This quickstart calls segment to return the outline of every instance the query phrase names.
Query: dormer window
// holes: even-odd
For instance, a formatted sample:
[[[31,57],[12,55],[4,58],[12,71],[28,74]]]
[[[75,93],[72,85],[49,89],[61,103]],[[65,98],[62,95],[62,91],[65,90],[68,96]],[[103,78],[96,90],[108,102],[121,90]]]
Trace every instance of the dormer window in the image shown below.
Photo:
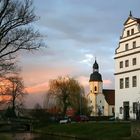
[[[128,49],[128,44],[129,43],[125,44],[125,51],[129,50]]]
[[[127,36],[130,36],[130,31],[128,29],[127,34]]]
[[[131,35],[135,34],[134,33],[134,29],[131,29]]]

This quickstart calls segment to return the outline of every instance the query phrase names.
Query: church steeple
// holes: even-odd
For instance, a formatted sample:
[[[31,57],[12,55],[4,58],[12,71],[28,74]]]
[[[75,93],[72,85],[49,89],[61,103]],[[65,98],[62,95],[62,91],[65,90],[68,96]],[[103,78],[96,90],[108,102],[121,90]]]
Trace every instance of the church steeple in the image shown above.
[[[89,82],[90,81],[101,81],[102,83],[102,77],[100,73],[99,72],[99,67],[97,62],[95,58],[95,61],[93,65],[93,73],[91,73],[90,78]]]
[[[129,17],[132,17],[132,12],[130,11]]]
[[[95,61],[93,65],[93,72],[98,71],[99,71],[99,67],[97,61],[96,63],[96,58]]]
[[[99,100],[101,104],[101,102],[103,103],[103,101],[100,100],[104,99],[104,96],[103,98],[100,96],[103,96],[102,91],[103,90],[102,85],[103,81],[102,83],[102,77],[100,73],[98,72],[99,70],[99,66],[96,60],[96,57],[95,60],[93,64],[93,71],[90,75],[89,83],[90,87],[89,100],[92,110],[92,114],[93,116],[97,116],[98,114],[99,109],[100,107],[98,105]],[[99,99],[100,97],[103,99]]]

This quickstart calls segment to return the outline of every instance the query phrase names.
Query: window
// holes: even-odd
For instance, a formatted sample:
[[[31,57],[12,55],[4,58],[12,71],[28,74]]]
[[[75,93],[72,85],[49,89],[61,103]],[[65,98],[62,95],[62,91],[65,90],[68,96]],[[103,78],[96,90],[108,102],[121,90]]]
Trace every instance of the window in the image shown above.
[[[125,80],[125,88],[129,88],[129,77],[126,77]]]
[[[129,60],[126,60],[125,63],[125,67],[128,67],[129,65]]]
[[[136,48],[136,41],[134,41],[133,44],[133,48]]]
[[[95,85],[94,90],[97,91],[97,87]]]
[[[137,102],[133,102],[133,113],[136,113],[137,109]]]
[[[128,49],[128,44],[129,43],[125,44],[125,51],[129,50]]]
[[[134,33],[134,29],[131,29],[131,35],[135,34]]]
[[[120,89],[123,89],[124,81],[123,83],[123,78],[121,78],[120,81]]]
[[[130,35],[130,31],[128,29],[127,34],[128,37]]]
[[[120,64],[120,68],[123,68],[123,61],[121,61]]]
[[[120,114],[122,114],[123,109],[124,108],[120,107]]]
[[[138,77],[134,76],[132,78],[132,87],[136,87],[137,85],[137,78]]]
[[[112,114],[114,114],[114,107],[112,107]]]
[[[132,60],[132,64],[135,65],[136,65],[136,58],[133,58]]]

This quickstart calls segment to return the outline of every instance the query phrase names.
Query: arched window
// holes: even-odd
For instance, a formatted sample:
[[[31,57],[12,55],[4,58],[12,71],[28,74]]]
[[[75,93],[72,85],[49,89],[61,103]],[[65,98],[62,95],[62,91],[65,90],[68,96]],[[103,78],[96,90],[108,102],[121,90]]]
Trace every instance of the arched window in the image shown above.
[[[97,91],[97,87],[95,85],[94,90]]]

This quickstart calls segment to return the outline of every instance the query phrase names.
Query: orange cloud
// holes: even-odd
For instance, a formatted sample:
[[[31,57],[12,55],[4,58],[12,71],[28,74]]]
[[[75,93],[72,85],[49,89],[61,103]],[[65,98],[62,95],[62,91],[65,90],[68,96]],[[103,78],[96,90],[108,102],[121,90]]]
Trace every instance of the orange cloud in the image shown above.
[[[26,88],[27,92],[30,93],[43,93],[47,92],[48,88],[48,84],[46,81],[45,83],[39,84],[32,86]]]
[[[83,87],[89,86],[89,77],[83,76],[78,77],[77,79],[81,85],[85,86]]]
[[[108,85],[112,84],[112,81],[110,80],[103,80],[103,84]]]
[[[57,68],[52,68],[52,67],[48,69],[47,68],[41,69],[43,68],[39,67],[34,69],[32,67],[31,69],[29,68],[25,69],[23,73],[22,74],[23,79],[24,77],[25,86],[28,93],[45,93],[47,91],[48,87],[49,80],[58,78],[58,76],[66,76],[71,74],[74,70],[74,69],[69,67],[65,68],[61,67]]]
[[[42,69],[41,67],[33,69],[28,68],[30,69],[25,69],[23,73],[22,74],[23,79],[24,77],[25,85],[29,86],[36,85],[40,83],[44,83],[49,81],[50,79],[54,79],[58,77],[59,76],[64,76],[69,75],[74,71],[73,69],[69,67],[65,68],[62,67],[58,68],[48,68],[50,69],[46,68]]]

